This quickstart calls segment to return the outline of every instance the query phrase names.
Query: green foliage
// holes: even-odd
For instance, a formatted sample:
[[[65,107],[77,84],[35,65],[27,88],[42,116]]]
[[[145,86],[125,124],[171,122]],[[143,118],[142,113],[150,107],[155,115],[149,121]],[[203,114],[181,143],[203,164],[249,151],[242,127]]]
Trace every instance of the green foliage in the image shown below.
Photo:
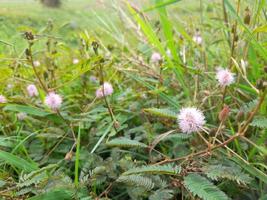
[[[153,192],[153,194],[149,196],[149,200],[169,200],[173,198],[174,194],[173,195],[173,190],[165,189],[158,189],[160,190],[155,190],[157,191]]]
[[[30,171],[38,169],[38,165],[32,161],[27,161],[22,158],[19,157],[7,152],[3,151],[0,150],[0,160],[5,162],[12,166],[28,172],[32,172]]]
[[[187,175],[184,179],[184,184],[187,189],[195,196],[197,196],[205,200],[225,200],[229,199],[224,192],[223,192],[211,182],[207,179],[197,174],[192,173],[192,174]]]
[[[265,128],[267,128],[267,118],[262,116],[263,117],[258,117],[254,118],[254,119],[250,125],[253,126],[264,129]]]
[[[115,181],[128,184],[132,186],[140,187],[144,187],[147,190],[152,190],[154,186],[154,184],[152,180],[150,178],[141,176],[142,175],[123,175],[121,176]]]
[[[136,147],[137,148],[146,148],[147,146],[147,145],[135,140],[131,140],[127,138],[123,137],[119,137],[121,138],[116,138],[112,140],[111,140],[105,144],[111,147],[115,147],[128,148]]]
[[[208,166],[204,168],[204,172],[207,176],[209,178],[217,181],[225,178],[230,180],[235,181],[239,184],[249,184],[252,180],[252,178],[243,172],[242,171],[240,167],[236,166],[232,166],[214,165],[208,165]]]
[[[69,191],[68,191],[67,187],[66,189],[62,189],[52,190],[47,192],[43,194],[38,195],[34,197],[29,198],[29,200],[49,200],[56,199],[65,200],[69,200],[73,199],[73,192]]]
[[[175,113],[172,111],[168,109],[164,109],[152,108],[146,108],[148,109],[144,109],[144,111],[156,116],[165,118],[169,118],[176,119],[177,117],[176,113]]]
[[[205,199],[209,200],[222,199],[263,199],[266,195],[266,141],[267,137],[266,124],[266,97],[258,107],[259,100],[266,90],[264,81],[267,77],[264,66],[267,58],[266,43],[266,1],[241,0],[234,2],[229,0],[199,1],[160,0],[113,1],[88,1],[84,0],[64,1],[60,9],[52,9],[41,5],[39,0],[14,0],[1,2],[0,11],[0,94],[6,97],[7,103],[0,103],[0,194],[7,199],[77,199],[85,200],[100,199],[164,200],[179,199]],[[197,107],[204,113],[206,123],[199,133],[185,134],[177,122],[177,114],[182,107]],[[215,76],[217,65],[229,69],[235,76],[234,84],[222,88]],[[46,95],[52,91],[58,93],[63,99],[62,105],[56,110],[52,110],[44,103]],[[112,83],[113,93],[102,98],[96,96],[96,92],[104,82]],[[222,114],[222,104],[228,105],[230,110],[225,121],[221,122],[217,116]],[[28,94],[27,88],[28,84],[36,84],[39,94],[33,97]],[[156,52],[162,57],[158,62],[154,62],[150,55]],[[33,61],[39,61],[41,66],[31,66]],[[236,137],[239,130],[245,130],[244,135]],[[195,41],[196,36],[201,36],[201,44]],[[255,108],[259,108],[252,120],[251,117]],[[251,22],[245,23],[243,18],[249,18]],[[22,113],[27,114],[26,118],[20,117]],[[219,145],[225,141],[226,145]]]
[[[180,173],[181,169],[182,168],[178,166],[166,165],[151,165],[149,166],[143,166],[131,169],[123,173],[123,175],[140,174],[144,173],[145,174],[164,174],[175,175]]]

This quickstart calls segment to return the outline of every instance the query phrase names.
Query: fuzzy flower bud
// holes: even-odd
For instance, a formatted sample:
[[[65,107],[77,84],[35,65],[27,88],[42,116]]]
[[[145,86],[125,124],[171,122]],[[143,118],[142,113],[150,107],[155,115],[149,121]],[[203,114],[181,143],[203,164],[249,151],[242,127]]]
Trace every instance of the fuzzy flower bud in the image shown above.
[[[205,117],[203,113],[199,109],[192,107],[188,107],[186,108],[182,108],[179,113],[177,117],[177,120],[180,128],[183,133],[190,133],[199,131],[204,128],[203,127],[205,123]]]
[[[200,34],[195,34],[197,35],[194,35],[192,39],[193,39],[193,40],[196,44],[201,45],[202,41],[202,38]]]
[[[78,64],[79,63],[79,59],[75,58],[73,60],[73,64]]]
[[[234,75],[235,74],[231,73],[228,69],[219,68],[218,70],[217,68],[216,78],[218,81],[220,85],[221,86],[223,87],[231,85],[234,81],[235,80]]]
[[[39,67],[41,65],[39,61],[37,60],[35,61],[33,61],[34,68],[35,67]]]
[[[50,92],[45,98],[45,102],[44,100],[45,105],[49,107],[50,109],[55,110],[59,108],[60,108],[60,107],[62,103],[62,97],[59,95],[53,92]]]
[[[154,63],[159,63],[161,60],[162,59],[160,54],[158,52],[154,52],[151,56],[151,62]]]
[[[2,102],[2,104],[7,102],[7,100],[5,96],[1,95],[0,96],[0,105]]]
[[[37,89],[35,85],[33,84],[31,84],[27,86],[27,91],[30,97],[37,96],[39,95],[37,94],[39,94]]]
[[[107,82],[105,82],[101,87],[96,90],[96,96],[97,98],[101,98],[105,96],[111,95],[113,92],[113,88],[111,84]]]

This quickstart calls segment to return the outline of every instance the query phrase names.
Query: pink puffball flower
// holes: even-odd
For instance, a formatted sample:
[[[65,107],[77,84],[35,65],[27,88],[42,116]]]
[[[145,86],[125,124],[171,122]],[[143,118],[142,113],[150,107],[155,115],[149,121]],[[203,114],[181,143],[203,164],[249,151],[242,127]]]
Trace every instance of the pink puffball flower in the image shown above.
[[[203,127],[205,123],[205,117],[203,113],[199,109],[192,107],[188,107],[186,108],[182,108],[179,113],[177,117],[177,120],[180,128],[183,133],[190,133],[199,131],[204,128]]]
[[[193,40],[196,44],[201,45],[202,41],[202,39],[201,35],[197,34],[195,35],[194,35],[192,39],[193,39]]]
[[[37,60],[33,61],[33,63],[34,67],[38,67],[42,64]]]
[[[157,63],[161,61],[162,59],[161,55],[157,52],[154,52],[151,56],[151,62],[153,63]]]
[[[62,103],[62,97],[59,95],[53,92],[50,92],[45,98],[45,102],[44,100],[45,105],[49,107],[49,108],[53,110],[57,110],[59,107],[60,109],[60,107]]]
[[[26,113],[20,112],[22,113],[18,113],[17,116],[18,120],[22,121],[22,120],[26,119],[27,115]]]
[[[75,58],[73,60],[73,64],[78,64],[79,63],[79,59]]]
[[[33,84],[31,84],[27,86],[27,90],[28,94],[30,97],[37,96],[39,95],[37,94],[39,94],[37,89],[35,85]]]
[[[0,96],[0,103],[2,103],[2,104],[7,102],[7,100],[5,96],[1,95]]]
[[[101,98],[105,96],[111,95],[113,92],[113,88],[111,84],[107,82],[105,82],[101,87],[96,90],[96,96],[97,98]]]
[[[216,79],[217,79],[220,85],[221,86],[223,87],[231,85],[234,81],[235,79],[234,74],[229,71],[228,69],[218,68],[217,71],[216,75]]]

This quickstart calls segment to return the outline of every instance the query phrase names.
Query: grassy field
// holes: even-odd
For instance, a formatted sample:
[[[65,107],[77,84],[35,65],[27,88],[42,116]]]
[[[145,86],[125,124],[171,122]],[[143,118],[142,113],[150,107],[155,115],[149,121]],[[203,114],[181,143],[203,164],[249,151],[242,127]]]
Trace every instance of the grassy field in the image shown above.
[[[265,0],[131,0],[63,0],[60,9],[43,7],[37,0],[0,0],[0,199],[56,200],[60,199],[95,200],[182,200],[220,200],[237,199],[248,200],[267,200],[267,168],[266,164],[267,120],[267,49],[267,4]]]

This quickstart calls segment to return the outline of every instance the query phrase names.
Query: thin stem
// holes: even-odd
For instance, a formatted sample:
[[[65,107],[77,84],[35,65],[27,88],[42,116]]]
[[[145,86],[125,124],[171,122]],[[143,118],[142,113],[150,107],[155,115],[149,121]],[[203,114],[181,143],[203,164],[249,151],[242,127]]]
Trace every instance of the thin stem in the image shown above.
[[[214,146],[209,147],[203,150],[196,153],[192,153],[186,156],[181,157],[172,159],[166,159],[155,164],[158,165],[174,162],[181,160],[186,160],[196,156],[201,156],[210,155],[210,153],[209,152],[217,149],[221,147],[224,147],[229,143],[241,136],[242,137],[244,136],[247,129],[250,123],[260,108],[264,100],[266,95],[266,91],[264,91],[260,97],[258,103],[254,109],[248,117],[244,124],[235,135],[231,136],[230,138],[219,144]]]
[[[35,67],[33,60],[32,54],[32,50],[31,48],[32,44],[29,44],[28,52],[28,56],[27,57],[32,67],[36,77],[37,78],[39,83],[44,91],[47,93],[48,93],[48,90],[46,86],[41,79]]]

